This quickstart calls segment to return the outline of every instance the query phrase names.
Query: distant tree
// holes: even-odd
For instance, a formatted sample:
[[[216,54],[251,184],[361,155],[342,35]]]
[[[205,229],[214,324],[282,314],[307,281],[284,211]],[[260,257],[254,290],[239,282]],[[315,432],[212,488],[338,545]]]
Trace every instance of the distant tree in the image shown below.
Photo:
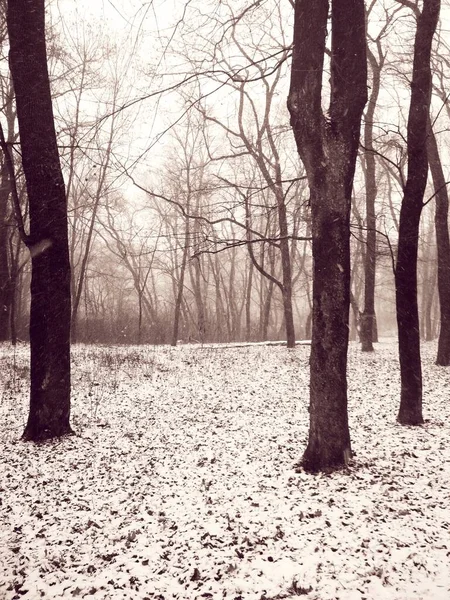
[[[312,216],[313,292],[312,342],[310,364],[310,420],[309,441],[301,464],[310,472],[341,467],[347,463],[351,453],[347,408],[347,382],[346,377],[350,296],[350,214],[352,187],[358,148],[362,113],[367,99],[367,74],[364,0],[333,0],[331,7],[331,29],[332,37],[330,59],[331,72],[329,112],[326,116],[322,109],[322,88],[329,8],[329,0],[295,0],[294,42],[288,106],[298,151],[308,176]]]
[[[30,232],[26,239],[32,261],[30,326],[31,364],[30,410],[27,424],[23,435],[24,439],[36,441],[71,433],[70,420],[70,270],[68,246],[67,209],[65,188],[58,154],[47,63],[45,28],[45,0],[8,0],[7,25],[10,44],[10,68],[15,91],[23,167],[27,186],[30,220]]]
[[[437,254],[437,276],[440,313],[440,329],[436,364],[442,366],[450,366],[450,243],[448,227],[448,221],[449,201],[446,181],[436,138],[430,120],[427,142],[428,160],[434,188],[436,206],[435,215],[435,223]]]
[[[377,336],[377,327],[375,307],[376,260],[377,238],[376,232],[377,224],[375,206],[377,195],[376,158],[374,146],[374,122],[381,85],[381,75],[385,63],[387,51],[382,49],[382,41],[388,32],[394,17],[401,7],[397,7],[392,13],[385,12],[385,22],[378,31],[376,37],[371,37],[367,31],[367,53],[371,76],[370,94],[364,118],[363,141],[364,148],[363,163],[366,203],[366,242],[364,256],[364,308],[360,318],[360,335],[362,351],[373,351],[373,344]],[[366,13],[367,24],[371,14],[377,4],[376,0],[371,1]]]
[[[274,240],[267,244],[258,244],[258,250],[263,254],[258,261],[258,252],[252,252],[250,238],[248,246],[253,267],[269,281],[262,284],[270,290],[278,289],[281,297],[287,346],[292,349],[295,345],[292,258],[295,246],[292,232],[293,226],[289,208],[291,186],[286,185],[288,162],[286,155],[287,144],[283,139],[288,129],[279,118],[278,91],[280,82],[285,73],[284,65],[289,54],[289,45],[284,38],[284,17],[280,6],[270,7],[255,3],[238,12],[232,3],[222,3],[226,15],[223,34],[219,42],[212,37],[207,45],[201,43],[200,47],[214,62],[214,68],[208,71],[208,79],[234,92],[229,96],[235,104],[232,118],[223,111],[219,114],[217,106],[209,105],[206,99],[199,108],[209,125],[218,127],[226,137],[228,149],[224,151],[224,144],[218,146],[216,151],[209,150],[213,160],[221,164],[221,175],[225,173],[228,164],[232,174],[230,183],[243,192],[247,183],[244,165],[254,164],[261,179],[261,194],[256,194],[253,188],[246,189],[247,208],[253,221],[255,215],[260,215],[262,200],[268,204],[266,220],[271,222]],[[277,256],[276,267],[280,266],[280,274],[268,271],[272,259],[264,255],[275,250]],[[250,26],[260,32],[257,39],[247,33]],[[193,54],[192,65],[205,61],[198,56],[195,63]],[[271,291],[267,305],[269,310],[272,303]]]
[[[6,162],[8,160],[3,143],[12,143],[14,136],[14,126],[15,116],[12,104],[12,85],[10,79],[6,74],[1,74],[0,79],[0,100],[7,125],[6,140],[2,134],[2,155],[0,161],[0,341],[7,341],[10,337],[10,323],[12,303],[12,287],[10,258],[9,254],[10,224],[11,213],[9,204],[10,190],[9,174]],[[5,6],[0,6],[0,48],[2,52],[2,59],[7,36]]]
[[[9,174],[6,165],[7,158],[4,151],[1,162],[0,189],[0,341],[5,341],[10,339],[10,319],[12,300],[12,289],[11,272],[9,250],[10,212],[9,207],[10,187]],[[11,143],[9,134],[7,143],[5,139],[4,144]]]
[[[397,317],[399,340],[399,351],[401,378],[401,397],[398,421],[406,425],[417,425],[423,423],[422,408],[422,382],[419,321],[417,291],[417,263],[420,219],[422,211],[428,171],[427,142],[430,104],[432,88],[432,76],[430,64],[432,43],[440,12],[440,0],[424,0],[422,12],[416,10],[417,24],[414,46],[414,54],[410,105],[407,132],[407,149],[408,159],[407,178],[401,208],[399,226],[398,251],[395,275]],[[403,4],[415,7],[412,3],[405,0],[398,0]]]

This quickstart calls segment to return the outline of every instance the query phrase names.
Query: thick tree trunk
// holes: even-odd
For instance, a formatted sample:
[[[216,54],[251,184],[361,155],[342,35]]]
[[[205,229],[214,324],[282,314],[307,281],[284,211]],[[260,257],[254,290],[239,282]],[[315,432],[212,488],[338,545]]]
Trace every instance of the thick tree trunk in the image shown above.
[[[435,135],[429,120],[427,144],[428,160],[433,182],[436,197],[435,224],[437,252],[437,273],[440,315],[440,331],[436,364],[442,366],[450,366],[450,244],[448,226],[448,219],[449,201],[446,183]]]
[[[342,465],[346,463],[351,455],[351,448],[347,414],[347,387],[346,376],[350,291],[350,254],[348,218],[349,203],[343,198],[336,198],[335,185],[331,183],[323,188],[320,199],[316,197],[313,208],[313,247],[314,267],[313,290],[313,308],[310,391],[310,422],[309,443],[303,458],[303,465],[306,470],[315,471]],[[342,205],[343,211],[325,209],[329,204]]]
[[[58,154],[47,65],[45,34],[45,0],[9,0],[7,22],[10,44],[10,66],[15,91],[23,165],[27,186],[30,216],[29,246],[32,258],[31,304],[30,319],[31,377],[30,411],[23,438],[36,441],[71,433],[70,421],[70,271],[68,245],[67,208],[64,184]]]
[[[367,98],[367,77],[364,0],[333,0],[331,16],[332,43],[331,54],[331,85],[329,118],[322,113],[322,79],[329,4],[327,0],[318,0],[313,3],[303,0],[297,0],[295,6],[294,42],[291,82],[288,104],[298,151],[306,169],[311,195],[313,248],[313,307],[310,396],[310,423],[309,440],[302,462],[304,469],[312,472],[345,466],[351,454],[351,449],[347,410],[347,388],[346,375],[350,297],[350,214],[352,185],[357,153],[362,112]]]
[[[400,413],[398,417],[399,422],[412,425],[423,423],[422,410],[422,383],[419,320],[417,294],[417,256],[420,218],[422,207],[421,199],[415,210],[410,206],[405,209],[403,203],[400,218],[399,240],[395,282],[396,280],[396,302],[398,327],[401,380],[401,402]]]
[[[422,384],[419,319],[417,295],[417,257],[420,219],[428,171],[427,144],[427,135],[432,84],[430,60],[432,42],[440,11],[440,0],[424,0],[422,13],[417,18],[410,106],[407,135],[408,165],[408,174],[400,214],[398,252],[395,277],[396,293],[397,319],[399,336],[399,353],[401,377],[401,397],[399,414],[397,418],[400,423],[408,425],[417,425],[423,423],[422,408]]]

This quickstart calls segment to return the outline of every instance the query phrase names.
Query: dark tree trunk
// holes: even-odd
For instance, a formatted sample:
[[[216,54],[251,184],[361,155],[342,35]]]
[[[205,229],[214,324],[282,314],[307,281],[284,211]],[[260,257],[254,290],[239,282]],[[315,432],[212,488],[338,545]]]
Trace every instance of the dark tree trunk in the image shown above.
[[[407,135],[408,171],[400,215],[397,265],[395,275],[397,318],[399,338],[399,353],[401,377],[401,399],[398,420],[401,424],[416,425],[423,423],[422,408],[422,384],[419,319],[417,295],[417,258],[420,220],[428,170],[427,145],[427,129],[432,86],[432,77],[430,65],[431,46],[440,11],[440,0],[424,0],[422,13],[417,18],[410,106]]]
[[[364,0],[333,0],[331,16],[332,45],[331,52],[331,87],[329,119],[322,112],[322,83],[329,2],[325,0],[296,0],[295,9],[294,42],[291,82],[288,104],[298,151],[306,169],[310,188],[312,215],[313,287],[313,309],[310,394],[310,422],[309,441],[302,462],[304,469],[312,472],[345,466],[351,454],[351,448],[347,410],[347,386],[346,375],[350,297],[350,218],[351,194],[357,153],[362,112],[367,99],[367,78]]]
[[[436,197],[435,224],[437,252],[437,274],[440,314],[440,331],[436,364],[442,366],[450,366],[450,246],[448,226],[448,219],[449,201],[446,182],[435,136],[429,120],[427,144],[428,160],[433,182]]]
[[[23,438],[37,441],[70,433],[70,267],[69,263],[66,195],[58,154],[47,65],[45,34],[45,0],[9,0],[8,5],[7,22],[10,44],[10,67],[15,91],[23,165],[27,186],[30,216],[29,248],[32,258],[31,304],[30,315],[31,377],[30,411]]]

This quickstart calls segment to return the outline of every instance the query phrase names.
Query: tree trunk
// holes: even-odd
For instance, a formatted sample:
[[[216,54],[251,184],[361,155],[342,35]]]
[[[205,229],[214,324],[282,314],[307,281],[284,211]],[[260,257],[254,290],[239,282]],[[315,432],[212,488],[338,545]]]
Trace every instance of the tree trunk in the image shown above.
[[[375,320],[375,289],[376,267],[376,224],[375,203],[377,195],[376,174],[376,164],[373,143],[373,123],[380,87],[380,74],[381,68],[372,52],[368,49],[369,62],[371,66],[372,76],[372,86],[364,123],[365,168],[366,208],[366,244],[364,260],[364,308],[360,318],[360,330],[361,350],[365,352],[373,351],[373,336]]]
[[[350,297],[350,218],[351,194],[357,153],[362,112],[367,98],[367,78],[364,0],[333,0],[331,14],[332,47],[331,52],[331,84],[329,118],[322,113],[322,83],[329,2],[325,0],[318,0],[312,3],[307,0],[296,0],[295,7],[294,42],[291,81],[288,103],[297,148],[308,175],[312,211],[313,293],[313,314],[310,368],[310,426],[308,443],[301,465],[310,472],[336,468],[346,465],[351,454],[351,448],[347,410],[347,386],[346,375]]]
[[[401,378],[401,397],[399,413],[397,419],[403,425],[417,425],[423,423],[422,408],[422,383],[419,320],[417,293],[417,259],[420,218],[423,206],[423,200],[427,179],[428,166],[427,149],[427,129],[432,86],[432,77],[430,65],[431,46],[440,11],[440,0],[424,0],[422,13],[417,18],[410,106],[407,132],[408,174],[400,214],[397,264],[395,276],[397,317],[399,341],[399,351]]]
[[[45,34],[45,0],[13,0],[8,3],[7,23],[10,43],[10,66],[15,91],[23,165],[27,186],[30,216],[29,247],[32,259],[31,303],[30,318],[31,376],[30,411],[23,439],[37,441],[70,433],[70,270],[68,246],[67,209],[65,189],[58,154],[47,65]]]
[[[253,275],[254,267],[252,262],[250,259],[248,266],[248,279],[245,294],[245,319],[246,327],[245,342],[251,342],[252,332],[251,310],[252,300],[252,295]]]
[[[449,201],[446,183],[436,139],[429,120],[427,144],[428,160],[431,173],[436,197],[435,224],[437,252],[437,274],[440,315],[440,331],[436,364],[442,366],[450,366],[450,244],[448,226],[448,219]]]
[[[181,312],[184,290],[184,283],[189,247],[190,239],[189,224],[188,219],[186,219],[184,244],[181,264],[179,278],[177,285],[177,290],[175,302],[174,315],[173,332],[172,330],[171,346],[176,347],[179,335],[179,327]]]
[[[266,293],[263,302],[261,315],[260,330],[260,341],[267,341],[269,336],[268,329],[269,331],[269,325],[271,310],[274,287],[274,283],[271,281],[267,284]]]
[[[8,228],[9,230],[8,216],[9,185],[6,167],[2,166],[0,185],[0,342],[7,341],[10,337],[11,292],[12,285],[10,273],[8,239]]]
[[[350,314],[349,318],[350,322],[349,329],[349,341],[355,341],[360,340],[360,320],[362,317],[362,313],[360,312],[358,302],[351,290],[351,283],[350,286]]]
[[[427,342],[434,340],[434,328],[432,316],[437,277],[437,270],[436,265],[431,265],[431,274],[430,274],[427,281],[428,285],[424,291],[425,300],[424,305],[423,318],[425,326],[424,329],[424,340]]]
[[[282,276],[282,285],[281,289],[283,305],[284,327],[285,327],[287,348],[295,348],[295,333],[292,298],[292,273],[290,249],[288,240],[289,234],[286,206],[283,190],[279,186],[275,193],[277,201],[278,218],[280,237],[280,245]],[[281,170],[278,177],[281,179]]]
[[[9,84],[2,97],[3,105],[2,111],[6,117],[7,125],[7,140],[4,139],[3,130],[1,134],[4,155],[1,167],[0,186],[0,341],[7,341],[11,336],[11,319],[13,298],[12,294],[13,284],[11,276],[11,270],[13,258],[10,254],[10,232],[12,220],[9,213],[8,206],[11,190],[10,177],[14,175],[13,159],[6,145],[14,143],[15,125],[15,115],[13,103],[13,96],[12,83],[8,82]]]

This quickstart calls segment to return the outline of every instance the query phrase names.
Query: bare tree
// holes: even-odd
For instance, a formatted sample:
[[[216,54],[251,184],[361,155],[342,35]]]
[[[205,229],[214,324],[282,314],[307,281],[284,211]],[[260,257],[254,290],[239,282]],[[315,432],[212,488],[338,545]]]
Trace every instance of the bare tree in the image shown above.
[[[65,188],[58,153],[47,64],[45,29],[45,0],[13,0],[8,2],[7,23],[10,45],[10,68],[15,91],[23,165],[27,186],[30,216],[30,231],[27,242],[32,258],[31,307],[30,321],[31,374],[30,412],[24,434],[25,439],[37,441],[70,433],[70,270],[68,246],[67,209]]]
[[[397,318],[399,337],[399,350],[401,381],[401,397],[398,421],[406,425],[417,425],[423,423],[422,408],[422,378],[420,348],[420,337],[417,292],[417,261],[420,219],[428,171],[427,144],[429,114],[432,86],[432,77],[430,65],[432,42],[440,13],[440,0],[424,0],[422,12],[417,15],[417,26],[414,45],[414,55],[410,105],[407,134],[408,169],[400,215],[398,249],[395,277]],[[406,6],[412,3],[402,1]]]
[[[427,149],[429,166],[433,182],[436,206],[435,215],[435,223],[437,254],[437,277],[440,312],[440,329],[436,364],[442,366],[450,366],[450,243],[448,227],[448,221],[449,201],[446,181],[436,138],[430,119],[428,125]]]
[[[381,85],[381,74],[385,63],[387,51],[382,48],[382,41],[388,31],[394,18],[400,7],[390,12],[385,10],[385,21],[375,37],[371,37],[367,31],[367,53],[371,76],[370,94],[364,119],[363,140],[364,149],[363,162],[366,202],[366,245],[364,255],[364,308],[360,318],[360,335],[362,351],[373,351],[373,343],[376,337],[377,329],[375,310],[376,253],[377,239],[377,224],[375,207],[377,194],[376,159],[374,144],[374,136],[375,116]],[[376,0],[372,0],[367,10],[366,27],[376,4]]]
[[[306,0],[295,0],[294,43],[288,107],[298,151],[307,172],[311,197],[314,271],[313,269],[313,308],[312,341],[310,364],[310,422],[309,441],[301,464],[309,472],[344,466],[351,455],[351,447],[347,411],[347,387],[346,374],[350,293],[350,211],[352,186],[359,141],[361,118],[367,98],[367,75],[364,1],[360,0],[334,0],[331,7],[331,88],[328,116],[322,112],[322,85],[329,4],[328,0],[321,0],[311,3]]]

